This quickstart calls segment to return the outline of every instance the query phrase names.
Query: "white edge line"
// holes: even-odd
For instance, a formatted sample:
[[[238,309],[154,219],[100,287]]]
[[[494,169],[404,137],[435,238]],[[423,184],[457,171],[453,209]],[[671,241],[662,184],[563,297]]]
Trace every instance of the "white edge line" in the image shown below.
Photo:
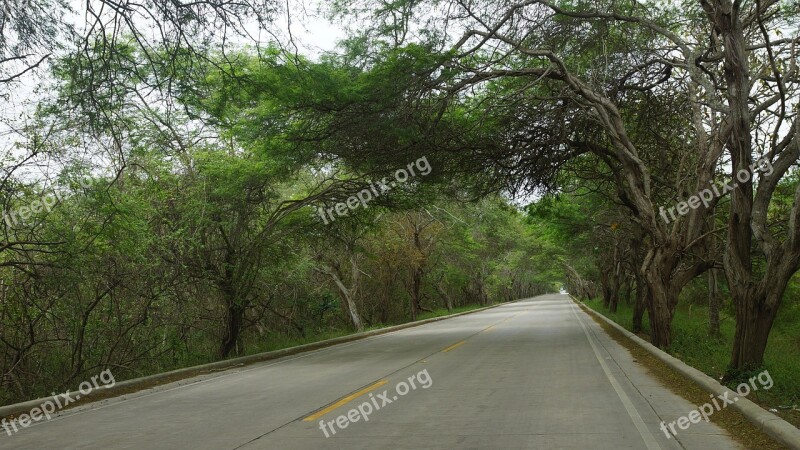
[[[607,365],[583,322],[576,312],[574,304],[570,300],[570,308],[581,326],[592,348],[597,359],[610,383],[613,387],[649,450],[661,450],[660,446],[646,425],[630,399],[615,379]]]

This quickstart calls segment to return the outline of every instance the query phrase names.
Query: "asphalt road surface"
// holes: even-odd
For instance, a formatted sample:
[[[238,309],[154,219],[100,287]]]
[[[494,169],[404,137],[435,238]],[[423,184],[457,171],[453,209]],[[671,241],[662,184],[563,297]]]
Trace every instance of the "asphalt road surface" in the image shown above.
[[[316,449],[321,448],[362,449],[726,449],[739,448],[720,428],[702,421],[668,438],[659,425],[678,419],[697,407],[672,393],[640,366],[565,295],[549,295],[503,305],[497,308],[277,360],[203,376],[76,408],[13,434],[0,433],[0,449],[186,449],[199,450]]]

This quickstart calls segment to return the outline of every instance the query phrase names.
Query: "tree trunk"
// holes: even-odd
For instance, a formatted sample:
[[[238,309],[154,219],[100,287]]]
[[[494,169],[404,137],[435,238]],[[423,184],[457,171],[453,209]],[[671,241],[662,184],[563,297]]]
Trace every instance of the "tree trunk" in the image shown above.
[[[654,251],[648,256],[644,271],[649,293],[647,308],[650,321],[650,332],[651,342],[654,346],[665,349],[671,345],[672,335],[671,325],[674,312],[678,302],[678,295],[684,283],[675,279],[673,275],[673,268],[676,260],[670,256],[672,253],[667,249],[662,248]]]
[[[671,302],[669,289],[661,284],[649,286],[650,292],[648,308],[648,314],[650,325],[650,338],[652,344],[658,348],[665,349],[671,345],[672,335],[671,325],[674,311],[669,305]]]
[[[225,327],[219,349],[219,356],[223,358],[228,357],[234,350],[239,351],[237,344],[243,327],[244,319],[244,315],[247,305],[239,289],[239,283],[237,283],[232,264],[233,258],[230,253],[226,258],[227,265],[222,278],[218,284],[219,290],[225,301]]]
[[[708,274],[708,291],[709,313],[709,334],[713,337],[720,337],[720,301],[718,289],[718,277],[716,269],[711,269]]]
[[[616,314],[618,307],[620,293],[619,295],[619,286],[620,285],[616,284],[611,286],[611,293],[609,305],[609,311]]]
[[[340,295],[346,307],[346,311],[350,318],[351,322],[357,331],[364,331],[363,323],[358,312],[356,304],[353,297],[354,292],[346,287],[338,276],[338,275],[331,271],[329,273],[332,278],[339,289]]]
[[[600,280],[602,292],[602,301],[604,309],[608,309],[610,305],[612,293],[611,294],[609,270],[605,268],[601,268],[600,275]]]
[[[648,299],[649,293],[645,278],[641,275],[636,275],[636,297],[633,312],[633,316],[632,320],[633,324],[632,328],[634,333],[638,333],[642,331],[643,325],[642,326],[644,312],[647,311]]]
[[[226,325],[225,330],[219,350],[220,357],[224,358],[228,356],[235,350],[237,350],[237,344],[242,328],[245,308],[236,301],[229,301],[226,310],[226,318],[225,316]]]
[[[734,297],[736,308],[737,320],[730,369],[735,372],[754,370],[762,366],[764,354],[770,333],[778,308],[769,306],[765,296],[753,293],[742,298]]]
[[[345,295],[345,298],[348,310],[349,315],[354,326],[356,330],[360,332],[364,330],[364,326],[359,314],[354,300],[351,295]]]
[[[444,301],[448,312],[452,311],[454,308],[452,299],[441,284],[441,281],[437,283],[436,282],[435,287],[437,291]]]
[[[601,268],[601,285],[603,293],[603,306],[611,312],[616,312],[618,307],[621,283],[621,265],[614,260],[610,268],[606,267]]]
[[[787,258],[785,254],[775,253],[768,261],[767,267],[773,269],[766,272],[762,281],[755,285],[746,285],[729,282],[736,312],[736,329],[730,366],[728,375],[734,376],[739,372],[754,370],[763,365],[763,359],[770,332],[788,284],[796,270],[799,262],[797,256],[791,256]]]
[[[420,266],[414,269],[412,275],[411,298],[411,317],[412,321],[416,320],[418,311],[421,310],[420,299],[422,280],[424,273],[423,269]]]
[[[338,265],[336,271],[333,267],[322,266],[319,270],[331,277],[339,290],[340,296],[343,301],[345,311],[349,317],[352,324],[357,331],[363,331],[364,327],[355,302],[355,295],[357,291],[359,279],[356,259],[351,257],[352,283],[351,289],[344,285],[339,273]]]
[[[620,256],[619,247],[619,242],[615,241],[612,264],[612,271],[610,275],[610,294],[609,309],[611,313],[616,313],[617,311],[620,295],[620,290],[622,283],[622,266],[621,261],[619,261]]]
[[[626,305],[630,306],[631,304],[633,285],[632,277],[627,276],[625,281],[624,286],[621,290],[623,294],[624,301]]]

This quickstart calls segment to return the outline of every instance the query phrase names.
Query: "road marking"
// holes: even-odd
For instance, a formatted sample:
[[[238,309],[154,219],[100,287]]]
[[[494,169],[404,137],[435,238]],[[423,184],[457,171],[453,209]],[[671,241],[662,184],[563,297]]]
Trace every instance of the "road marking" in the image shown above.
[[[303,419],[305,422],[313,421],[322,416],[348,403],[358,397],[388,383],[388,380],[383,379],[361,390],[342,398],[329,406]]]
[[[448,352],[464,344],[465,342],[466,341],[461,341],[448,347],[441,351],[442,352]]]
[[[596,357],[609,381],[620,399],[638,431],[645,443],[648,450],[661,450],[660,446],[647,427],[630,399],[618,383],[612,374],[584,323],[575,311],[575,305],[570,301],[570,308],[581,326],[593,350]]]
[[[505,319],[482,330],[480,331],[483,332],[487,332],[489,331],[498,325],[500,325],[512,319],[518,315],[521,313],[519,313],[511,316]]]

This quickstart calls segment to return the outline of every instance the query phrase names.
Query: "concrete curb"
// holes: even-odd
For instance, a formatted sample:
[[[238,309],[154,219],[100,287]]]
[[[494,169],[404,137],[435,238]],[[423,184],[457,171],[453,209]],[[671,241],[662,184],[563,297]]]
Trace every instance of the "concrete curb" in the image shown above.
[[[127,394],[149,388],[152,383],[167,380],[171,382],[242,366],[307,352],[397,331],[474,313],[521,301],[527,299],[521,299],[463,312],[437,317],[339,337],[288,348],[194,366],[115,383],[112,387],[95,389],[86,394],[81,394],[80,404],[89,403],[83,401],[98,397],[107,398]],[[15,404],[0,406],[0,418],[26,413],[46,402],[50,401],[55,397],[46,397]]]
[[[794,450],[800,450],[800,430],[777,416],[767,411],[748,399],[742,397],[737,401],[729,406],[738,411],[748,420],[760,430],[782,444]],[[704,373],[686,364],[682,361],[670,355],[637,336],[608,318],[590,308],[585,307],[590,313],[603,320],[639,345],[673,369],[680,373],[694,382],[709,393],[722,396],[727,390],[731,398],[739,396],[736,392],[724,386]],[[580,306],[581,303],[570,295],[571,299]]]

